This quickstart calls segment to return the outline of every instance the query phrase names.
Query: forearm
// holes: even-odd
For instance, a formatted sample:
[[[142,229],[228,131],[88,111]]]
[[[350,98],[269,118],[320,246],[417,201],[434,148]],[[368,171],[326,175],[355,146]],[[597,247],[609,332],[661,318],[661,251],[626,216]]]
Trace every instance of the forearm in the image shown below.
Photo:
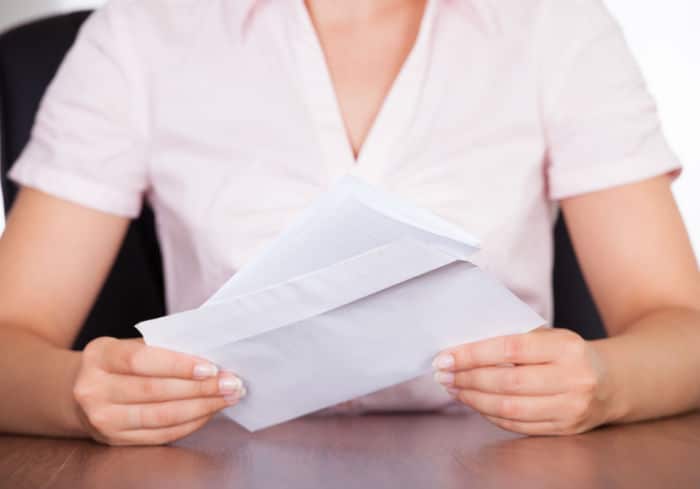
[[[601,358],[608,391],[610,394],[608,420],[615,423],[636,421],[675,414],[700,408],[700,311],[676,308],[660,311],[646,316],[628,327],[621,334],[605,339],[591,342]]]
[[[86,436],[82,430],[72,393],[72,387],[80,362],[80,353],[59,348],[42,338],[27,331],[2,325],[0,329],[0,363],[3,373],[0,377],[0,389],[3,399],[0,403],[0,432],[47,435],[52,436]]]

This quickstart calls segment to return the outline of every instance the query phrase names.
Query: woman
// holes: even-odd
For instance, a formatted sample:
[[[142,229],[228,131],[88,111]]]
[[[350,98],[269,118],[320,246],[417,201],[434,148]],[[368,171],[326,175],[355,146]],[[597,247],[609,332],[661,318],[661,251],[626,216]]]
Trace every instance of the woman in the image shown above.
[[[669,186],[680,166],[664,142],[652,102],[618,28],[598,0],[307,0],[140,0],[114,0],[90,18],[45,97],[30,142],[10,175],[23,187],[0,244],[1,391],[10,393],[0,407],[0,430],[62,436],[88,436],[109,444],[154,444],[172,441],[195,431],[220,409],[236,404],[246,391],[241,380],[204,360],[145,346],[142,342],[99,338],[80,353],[67,350],[110,268],[127,227],[146,196],[155,210],[166,274],[169,311],[195,308],[339,176],[350,172],[435,212],[482,238],[483,251],[475,259],[546,318],[551,318],[551,228],[557,205],[563,210],[583,269],[611,338],[589,342],[568,331],[547,329],[460,346],[435,357],[436,374],[336,407],[334,411],[360,412],[412,408],[443,411],[466,405],[505,429],[527,434],[575,434],[608,423],[623,423],[693,410],[700,404],[700,274]]]

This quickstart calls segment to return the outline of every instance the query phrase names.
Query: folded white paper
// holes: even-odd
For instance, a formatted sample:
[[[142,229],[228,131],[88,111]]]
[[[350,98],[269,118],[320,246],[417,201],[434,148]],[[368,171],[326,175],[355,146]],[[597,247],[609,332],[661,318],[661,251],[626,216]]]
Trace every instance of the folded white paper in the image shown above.
[[[454,225],[352,177],[345,177],[254,259],[246,265],[200,308],[137,324],[147,344],[204,357],[244,378],[249,394],[239,404],[226,410],[227,415],[252,432],[415,378],[430,371],[432,357],[444,348],[493,336],[525,332],[545,323],[543,319],[493,278],[466,260],[478,249],[478,241]]]

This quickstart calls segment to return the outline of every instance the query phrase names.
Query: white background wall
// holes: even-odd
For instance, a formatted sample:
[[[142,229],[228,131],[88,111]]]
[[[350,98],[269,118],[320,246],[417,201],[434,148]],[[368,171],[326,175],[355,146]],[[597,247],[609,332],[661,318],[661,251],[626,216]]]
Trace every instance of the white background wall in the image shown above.
[[[700,31],[695,28],[700,19],[700,1],[693,0],[606,0],[610,8],[623,25],[629,42],[644,70],[651,90],[658,102],[667,137],[685,165],[684,173],[674,186],[676,197],[689,229],[696,252],[700,256]],[[51,12],[91,7],[101,4],[103,0],[0,0],[0,30],[26,19]],[[3,227],[3,215],[0,207],[0,233]]]
[[[55,12],[67,11],[85,8],[92,8],[105,2],[101,0],[0,0],[0,30],[2,30],[25,20],[48,14]]]

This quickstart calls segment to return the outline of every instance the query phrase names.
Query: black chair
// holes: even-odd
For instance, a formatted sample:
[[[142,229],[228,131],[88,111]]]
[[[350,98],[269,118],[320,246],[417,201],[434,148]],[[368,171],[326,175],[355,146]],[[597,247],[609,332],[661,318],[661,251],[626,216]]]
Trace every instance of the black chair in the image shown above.
[[[13,29],[0,36],[0,132],[2,147],[0,162],[0,180],[5,201],[5,209],[10,210],[17,189],[5,176],[27,142],[40,99],[89,12],[83,11],[43,19]],[[154,229],[153,214],[146,206],[142,215],[132,223],[117,260],[91,312],[74,344],[74,348],[80,349],[92,339],[99,336],[134,337],[139,335],[132,325],[142,320],[164,315],[164,287],[159,247]],[[555,230],[556,255],[553,278],[554,283],[555,321],[556,326],[571,328],[589,339],[604,337],[604,329],[579,269],[563,220],[559,218]]]

